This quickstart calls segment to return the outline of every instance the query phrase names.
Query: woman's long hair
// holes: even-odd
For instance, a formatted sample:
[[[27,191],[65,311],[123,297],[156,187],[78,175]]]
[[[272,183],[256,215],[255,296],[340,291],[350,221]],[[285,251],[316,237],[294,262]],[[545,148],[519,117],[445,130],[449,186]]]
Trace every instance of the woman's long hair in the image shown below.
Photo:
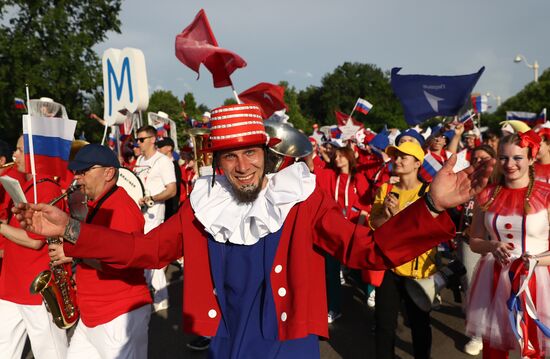
[[[355,175],[357,162],[355,155],[355,151],[352,148],[348,147],[339,147],[341,148],[336,148],[335,153],[339,153],[345,157],[348,161],[349,167],[349,175],[353,177]],[[339,173],[339,170],[336,166],[335,168]]]

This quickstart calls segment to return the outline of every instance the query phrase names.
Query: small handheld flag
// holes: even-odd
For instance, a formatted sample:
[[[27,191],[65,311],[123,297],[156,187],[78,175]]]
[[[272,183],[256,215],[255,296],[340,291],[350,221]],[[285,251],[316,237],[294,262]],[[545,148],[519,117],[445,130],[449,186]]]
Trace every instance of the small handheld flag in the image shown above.
[[[372,108],[373,106],[371,103],[364,99],[360,98],[359,97],[355,105],[354,110],[362,113],[365,115],[367,115]]]
[[[488,100],[487,96],[483,95],[480,95],[476,96],[471,96],[472,106],[475,113],[482,113],[487,111],[488,109]]]
[[[15,98],[14,100],[15,108],[21,110],[26,110],[26,108],[25,101],[23,99],[19,98]]]
[[[336,120],[338,126],[345,126],[349,118],[350,119],[351,118],[353,124],[360,127],[364,127],[363,123],[359,121],[358,121],[353,117],[340,111],[334,111],[335,116]]]
[[[23,115],[23,128],[25,155],[25,163],[27,170],[31,169],[33,175],[37,174],[55,176],[62,175],[66,173],[72,141],[74,137],[74,133],[76,126],[76,121],[57,118],[36,117],[27,115]],[[34,157],[35,171],[32,171],[31,156]]]
[[[242,103],[255,104],[261,109],[263,118],[266,119],[273,115],[277,111],[288,108],[284,100],[284,94],[285,90],[284,87],[269,83],[262,82],[240,93],[238,96]]]
[[[468,131],[473,129],[474,127],[473,117],[476,115],[470,110],[469,110],[459,118],[459,122],[463,124],[464,126],[465,131]]]

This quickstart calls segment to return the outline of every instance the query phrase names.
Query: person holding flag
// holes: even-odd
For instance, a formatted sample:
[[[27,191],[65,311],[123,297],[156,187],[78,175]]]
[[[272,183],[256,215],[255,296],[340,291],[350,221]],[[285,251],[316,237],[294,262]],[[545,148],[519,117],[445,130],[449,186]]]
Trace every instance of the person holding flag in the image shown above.
[[[19,222],[13,216],[7,224],[0,224],[0,234],[7,239],[4,250],[4,258],[0,275],[0,317],[2,321],[0,328],[0,353],[3,358],[21,358],[23,352],[26,336],[30,341],[32,350],[35,357],[52,359],[65,358],[68,344],[65,331],[54,325],[52,318],[45,306],[40,295],[30,293],[29,286],[39,273],[49,268],[49,262],[48,249],[45,237],[30,233],[20,228]],[[26,181],[22,187],[27,202],[38,202],[47,203],[61,194],[61,187],[50,175],[37,174],[34,182],[31,172],[25,163],[25,157],[26,147],[22,136],[18,139],[16,149],[13,155],[17,170],[25,175]],[[55,205],[64,210],[64,201],[60,201]],[[36,192],[32,191],[36,185]]]
[[[23,186],[26,181],[26,178],[24,174],[18,171],[12,158],[13,152],[6,141],[0,140],[0,176],[8,176],[15,179]],[[0,183],[0,222],[5,224],[9,221],[10,210],[13,205],[13,203],[9,195],[3,186]],[[0,235],[0,271],[1,271],[3,252],[5,239]]]

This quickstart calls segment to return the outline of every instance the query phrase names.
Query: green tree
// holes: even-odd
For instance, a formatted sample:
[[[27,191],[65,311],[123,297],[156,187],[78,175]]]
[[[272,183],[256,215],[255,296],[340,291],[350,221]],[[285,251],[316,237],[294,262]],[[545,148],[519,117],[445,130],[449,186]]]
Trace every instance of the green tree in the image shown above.
[[[493,128],[497,128],[501,126],[498,123],[506,119],[506,111],[523,111],[539,113],[544,108],[550,109],[550,69],[546,69],[539,78],[537,83],[533,82],[528,83],[522,90],[515,95],[509,98],[504,102],[499,107],[493,114],[482,114],[482,125],[487,125]]]
[[[313,122],[305,118],[302,114],[301,108],[298,102],[298,93],[294,87],[289,86],[286,81],[282,81],[278,84],[285,88],[284,100],[288,107],[286,113],[289,117],[289,121],[293,124],[295,128],[303,130],[305,133],[310,132],[311,126]]]
[[[171,91],[161,90],[157,90],[151,94],[148,107],[148,112],[155,112],[162,111],[168,114],[170,118],[176,122],[177,129],[178,143],[182,143],[185,138],[185,132],[188,126],[183,115],[181,102]],[[187,106],[192,103],[195,109],[195,102],[192,94],[188,93],[183,96],[187,98],[185,110],[187,114]],[[145,115],[144,117],[144,123],[148,122]]]
[[[91,126],[83,106],[87,99],[96,95],[101,82],[101,65],[93,46],[105,40],[109,31],[120,32],[120,21],[118,17],[122,0],[4,0],[0,2],[0,130],[7,141],[14,141],[21,130],[21,111],[15,111],[13,103],[15,97],[25,98],[25,84],[28,84],[31,98],[46,96],[65,105],[70,118],[79,120],[78,128],[88,125],[97,130],[93,133],[86,133],[89,139],[98,141],[101,137],[101,126]]]
[[[384,126],[405,128],[407,126],[404,120],[402,109],[391,88],[389,77],[389,73],[385,73],[375,65],[345,62],[331,73],[325,75],[322,79],[320,87],[310,87],[303,91],[298,97],[305,116],[313,118],[321,125],[330,125],[336,123],[334,112],[336,110],[350,114],[358,98],[365,98],[374,105],[368,116],[354,112],[354,116],[366,126],[377,130]]]

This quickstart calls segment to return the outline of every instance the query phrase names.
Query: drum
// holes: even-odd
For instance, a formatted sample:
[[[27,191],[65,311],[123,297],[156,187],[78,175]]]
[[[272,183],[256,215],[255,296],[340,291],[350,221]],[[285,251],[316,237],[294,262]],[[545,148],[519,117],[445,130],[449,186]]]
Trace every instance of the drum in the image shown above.
[[[139,200],[145,196],[145,190],[143,185],[141,181],[137,175],[127,168],[122,167],[118,169],[119,173],[117,183],[118,186],[124,188],[128,194],[135,202],[139,208]]]

